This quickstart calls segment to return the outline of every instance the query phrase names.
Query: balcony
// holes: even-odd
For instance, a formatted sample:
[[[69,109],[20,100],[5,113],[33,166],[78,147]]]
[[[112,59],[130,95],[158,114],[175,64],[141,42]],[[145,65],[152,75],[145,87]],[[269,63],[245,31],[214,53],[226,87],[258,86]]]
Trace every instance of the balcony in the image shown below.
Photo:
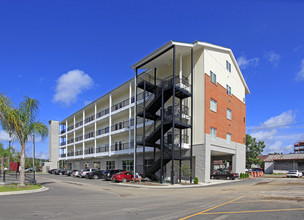
[[[82,141],[83,140],[83,136],[81,135],[75,138],[75,142]]]
[[[65,128],[64,130],[61,130],[60,134],[64,134],[66,132]]]
[[[111,125],[111,131],[115,131],[125,128],[129,128],[129,120],[125,120],[127,121],[123,121],[115,123],[112,127]]]
[[[69,151],[71,152],[68,152],[67,156],[68,154],[68,157],[73,156],[74,156],[74,151]]]
[[[105,128],[100,129],[96,131],[96,136],[99,136],[104,134],[109,133],[109,127],[105,127]]]
[[[112,106],[111,109],[112,112],[120,109],[124,107],[129,105],[129,98],[119,103]]]
[[[85,123],[90,123],[88,122],[94,121],[95,117],[94,115],[92,116],[91,116],[85,119]]]
[[[109,150],[109,146],[105,145],[107,146],[101,147],[97,147],[96,149],[96,153],[101,153],[110,151]]]
[[[64,141],[60,143],[60,146],[62,146],[66,145],[66,142]]]
[[[79,122],[75,124],[75,128],[77,128],[83,125],[83,121],[79,121]]]
[[[112,145],[111,146],[111,151],[115,151],[128,150],[130,145],[130,143],[126,143],[118,142]]]
[[[96,115],[96,119],[97,119],[108,114],[109,114],[109,108],[106,109],[97,113]]]
[[[93,147],[85,149],[85,155],[92,154],[94,154],[94,148]]]
[[[74,125],[72,125],[68,127],[67,130],[68,132],[74,129]]]
[[[75,152],[75,156],[78,156],[83,155],[83,151],[81,150],[76,150]]]
[[[67,143],[67,144],[71,144],[74,143],[74,138],[72,138],[68,140]]]
[[[64,153],[62,154],[60,154],[60,156],[61,158],[66,157],[66,154]]]
[[[85,135],[85,139],[88,139],[94,137],[94,132],[90,132],[86,134]]]

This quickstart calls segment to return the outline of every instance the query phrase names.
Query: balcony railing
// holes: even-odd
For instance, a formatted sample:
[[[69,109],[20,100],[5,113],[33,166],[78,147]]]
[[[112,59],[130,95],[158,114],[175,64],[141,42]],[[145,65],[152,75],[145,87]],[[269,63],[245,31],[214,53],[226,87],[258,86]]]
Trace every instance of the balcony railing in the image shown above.
[[[128,128],[129,126],[129,120],[125,120],[127,121],[123,121],[116,123],[112,126],[111,127],[111,131],[114,131],[119,130],[124,128]]]
[[[129,143],[125,143],[120,142],[116,143],[112,145],[111,146],[111,151],[119,151],[129,149],[130,144]]]
[[[100,129],[96,131],[96,136],[98,136],[104,134],[109,133],[109,127],[105,127],[105,128]]]
[[[66,157],[66,156],[65,152],[64,154],[60,154],[60,156],[61,158]]]
[[[72,138],[68,140],[67,143],[68,144],[74,143],[74,138]]]
[[[91,116],[85,119],[85,123],[88,123],[94,120],[95,119],[94,115],[92,116]]]
[[[76,150],[75,152],[75,156],[83,155],[83,151],[81,150]]]
[[[94,137],[94,132],[90,132],[86,134],[85,135],[85,139],[86,139]]]
[[[62,146],[66,145],[66,142],[64,141],[59,144]]]
[[[89,154],[94,154],[94,148],[87,148],[89,149],[85,149],[85,153],[86,155]]]
[[[82,141],[83,140],[83,136],[81,135],[75,138],[75,142]]]
[[[75,124],[75,128],[79,127],[83,125],[83,121],[79,121],[79,122]]]
[[[96,119],[108,114],[109,114],[109,108],[106,109],[97,113],[96,115]]]
[[[111,109],[112,112],[122,108],[128,105],[129,105],[129,98],[119,103],[112,106]]]
[[[70,156],[74,156],[74,151],[70,151],[70,153],[69,151],[67,155]]]
[[[60,134],[64,134],[66,132],[65,128],[64,130],[61,130]]]
[[[108,152],[109,150],[109,146],[104,146],[102,147],[97,147],[96,149],[96,153]]]
[[[73,130],[74,129],[74,125],[72,125],[68,127],[67,130],[68,131]]]

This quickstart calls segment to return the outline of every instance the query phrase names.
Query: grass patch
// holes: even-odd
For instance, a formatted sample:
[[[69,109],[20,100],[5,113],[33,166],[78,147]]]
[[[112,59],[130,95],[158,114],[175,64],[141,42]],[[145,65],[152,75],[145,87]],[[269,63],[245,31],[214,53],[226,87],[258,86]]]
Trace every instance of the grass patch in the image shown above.
[[[20,186],[17,184],[12,184],[8,185],[0,186],[0,192],[10,192],[14,191],[31,190],[38,189],[42,188],[41,184],[26,184],[26,186]]]

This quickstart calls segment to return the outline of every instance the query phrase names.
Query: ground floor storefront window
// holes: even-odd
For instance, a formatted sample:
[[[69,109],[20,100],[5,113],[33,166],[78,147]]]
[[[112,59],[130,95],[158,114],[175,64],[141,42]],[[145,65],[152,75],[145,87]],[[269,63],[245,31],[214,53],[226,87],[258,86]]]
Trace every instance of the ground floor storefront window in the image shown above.
[[[129,171],[133,171],[134,167],[134,161],[132,160],[123,160],[123,170]]]
[[[116,169],[115,168],[115,161],[106,161],[106,170]]]
[[[93,167],[93,168],[100,169],[100,162],[94,162]]]

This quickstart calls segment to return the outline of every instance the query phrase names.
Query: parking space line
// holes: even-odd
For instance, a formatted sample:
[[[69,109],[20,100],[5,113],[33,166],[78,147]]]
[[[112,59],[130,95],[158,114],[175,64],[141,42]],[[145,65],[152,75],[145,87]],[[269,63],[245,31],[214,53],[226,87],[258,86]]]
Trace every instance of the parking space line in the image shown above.
[[[247,201],[233,202],[230,204],[234,204],[249,203],[264,202],[269,202],[269,200],[249,200]]]
[[[237,198],[224,203],[218,205],[202,211],[191,215],[187,216],[183,218],[178,219],[180,220],[184,220],[198,215],[204,214],[206,212],[214,209],[225,205],[231,203],[240,199],[246,196],[241,196]]]
[[[295,208],[293,209],[281,209],[265,210],[256,210],[242,211],[238,211],[224,212],[202,213],[202,215],[208,215],[225,214],[235,214],[248,213],[269,212],[291,211],[304,211],[304,208]]]

